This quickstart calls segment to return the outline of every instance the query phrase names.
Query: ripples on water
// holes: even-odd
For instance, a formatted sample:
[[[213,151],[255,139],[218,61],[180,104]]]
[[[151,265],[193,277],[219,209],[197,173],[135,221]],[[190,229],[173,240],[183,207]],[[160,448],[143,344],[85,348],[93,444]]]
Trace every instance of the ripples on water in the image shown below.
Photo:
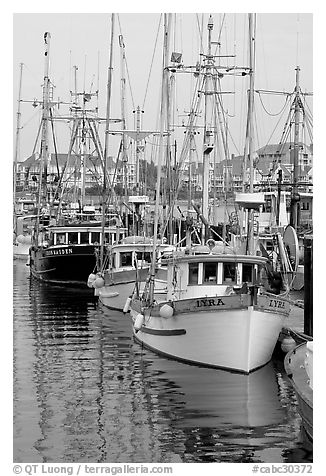
[[[190,366],[162,358],[142,348],[133,341],[129,317],[97,306],[96,302],[79,292],[43,285],[29,277],[29,269],[19,260],[14,265],[14,340],[13,358],[14,376],[14,462],[133,462],[137,463],[196,462],[310,462],[313,454],[301,444],[300,426],[295,395],[280,363],[270,364],[248,376]]]

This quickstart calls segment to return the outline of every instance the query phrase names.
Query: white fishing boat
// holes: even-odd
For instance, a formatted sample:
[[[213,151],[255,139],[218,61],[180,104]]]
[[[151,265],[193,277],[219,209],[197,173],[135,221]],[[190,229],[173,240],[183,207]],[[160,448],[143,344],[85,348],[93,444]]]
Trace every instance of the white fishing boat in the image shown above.
[[[100,302],[106,307],[120,311],[128,311],[128,304],[132,295],[140,292],[147,278],[152,256],[153,243],[152,239],[139,236],[130,236],[123,239],[109,247],[105,259],[107,266],[102,273],[89,275],[88,286],[95,288],[95,295],[99,297]],[[158,248],[156,283],[156,291],[166,291],[167,269],[164,260],[172,250],[175,248],[165,243],[159,243]]]
[[[212,248],[206,247],[195,247],[190,250],[176,252],[168,262],[167,285],[167,294],[159,296],[156,292],[154,302],[147,307],[143,304],[147,300],[133,299],[131,313],[133,320],[135,339],[143,345],[163,355],[193,364],[221,368],[248,373],[266,364],[271,358],[279,334],[290,311],[289,303],[280,297],[266,292],[265,257],[233,254],[232,249],[216,245]]]

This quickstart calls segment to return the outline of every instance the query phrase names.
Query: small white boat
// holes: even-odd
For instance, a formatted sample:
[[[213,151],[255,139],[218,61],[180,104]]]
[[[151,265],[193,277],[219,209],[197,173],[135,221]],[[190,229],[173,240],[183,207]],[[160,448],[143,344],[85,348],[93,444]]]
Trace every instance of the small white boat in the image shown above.
[[[291,380],[294,389],[296,393],[299,407],[299,413],[302,419],[302,426],[306,433],[308,439],[313,440],[313,341],[309,341],[296,347],[286,355],[284,363],[285,369]]]
[[[134,293],[140,292],[147,278],[152,256],[153,245],[153,241],[149,238],[138,236],[131,236],[123,239],[118,243],[108,248],[107,261],[107,268],[99,275],[102,280],[97,278],[96,275],[90,275],[88,282],[89,287],[95,287],[95,294],[103,305],[111,309],[127,312],[129,299]],[[164,259],[175,248],[170,245],[162,243],[158,245],[156,291],[166,291],[167,268],[164,264]]]
[[[217,242],[214,247],[200,246],[177,252],[168,260],[167,281],[167,293],[155,293],[154,301],[146,300],[146,291],[141,299],[134,298],[131,303],[131,312],[135,337],[138,342],[158,353],[187,363],[248,373],[264,365],[270,360],[280,332],[290,311],[290,304],[281,297],[266,291],[267,280],[265,268],[267,259],[260,256],[234,254],[232,248]]]
[[[32,241],[32,232],[38,215],[25,215],[17,217],[16,222],[13,243],[13,255],[14,259],[23,259],[27,260],[29,256],[29,251]]]

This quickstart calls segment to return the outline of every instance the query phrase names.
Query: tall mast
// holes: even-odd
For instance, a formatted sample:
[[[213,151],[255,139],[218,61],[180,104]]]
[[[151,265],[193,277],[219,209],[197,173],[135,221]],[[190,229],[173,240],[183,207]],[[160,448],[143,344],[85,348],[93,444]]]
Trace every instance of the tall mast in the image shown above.
[[[299,168],[299,131],[300,123],[301,103],[300,96],[299,77],[300,67],[297,65],[296,72],[295,101],[294,120],[295,118],[294,127],[294,146],[293,179],[291,207],[291,225],[297,230],[299,223],[299,199],[298,190]]]
[[[121,79],[120,83],[121,85],[121,110],[122,130],[125,131],[126,129],[125,98],[126,83],[125,74],[125,47],[122,35],[119,35],[120,57]],[[128,192],[128,169],[127,167],[128,159],[126,141],[126,135],[123,131],[122,138],[122,154],[123,172],[124,184],[123,182],[125,199],[127,202]]]
[[[100,264],[101,270],[103,269],[104,259],[104,234],[105,220],[106,204],[107,186],[106,171],[108,154],[109,138],[110,113],[111,105],[112,76],[113,70],[113,50],[114,28],[115,15],[113,12],[111,15],[111,30],[110,51],[110,55],[108,72],[107,95],[106,121],[105,136],[104,161],[103,187],[102,214],[102,231],[101,235],[102,237],[100,253]]]
[[[254,79],[255,57],[255,31],[254,33],[255,14],[250,13],[249,16],[249,65],[250,69],[249,74],[249,86],[248,109],[248,134],[249,156],[250,177],[250,181],[249,185],[251,194],[253,191],[253,186],[254,178],[253,171],[254,167],[253,160],[253,124],[254,90]]]
[[[45,204],[47,200],[47,177],[48,147],[48,127],[50,103],[50,81],[49,77],[50,59],[50,42],[51,36],[49,32],[45,32],[44,37],[44,44],[45,48],[44,55],[45,60],[44,63],[44,78],[43,87],[42,110],[41,146],[41,157],[39,169],[39,179],[38,202],[38,212],[40,215],[42,200]],[[36,223],[36,239],[38,239],[39,227],[39,218]]]
[[[213,28],[213,17],[210,15],[207,26],[208,30],[208,43],[207,54],[205,58],[205,116],[204,133],[203,156],[203,188],[202,213],[204,218],[208,223],[209,207],[209,164],[210,154],[212,151],[214,146],[213,142],[212,121],[213,120],[212,113],[212,103],[211,99],[212,87],[212,74],[211,70],[213,65],[214,59],[211,52],[211,46],[212,44],[211,35]],[[205,242],[205,226],[203,223],[202,234],[202,241]]]
[[[249,192],[253,193],[254,189],[253,184],[254,180],[253,145],[253,117],[254,95],[254,78],[255,56],[255,44],[254,46],[255,39],[254,35],[255,25],[254,27],[255,19],[255,14],[250,13],[249,16],[249,83],[248,110],[247,137],[249,160],[249,168],[250,172],[249,179]],[[253,225],[254,213],[252,207],[248,211],[248,225],[247,248],[247,252],[252,253],[253,249],[254,228]]]
[[[17,172],[17,168],[19,149],[19,136],[20,132],[21,110],[21,101],[22,81],[23,63],[20,63],[20,74],[19,83],[18,104],[17,114],[16,131],[16,135],[15,154],[14,158],[13,185],[14,209],[15,211],[16,190]]]
[[[140,196],[140,165],[141,145],[140,147],[141,139],[140,133],[141,129],[141,112],[140,106],[137,106],[136,113],[136,184],[137,192]]]
[[[168,14],[164,13],[164,26],[163,49],[163,57],[162,80],[160,115],[160,126],[159,147],[159,151],[157,169],[157,175],[156,192],[154,214],[154,226],[153,247],[153,251],[150,274],[150,290],[149,288],[150,303],[152,303],[154,298],[154,291],[155,269],[157,252],[156,252],[158,233],[159,207],[160,198],[161,170],[164,153],[163,147],[164,143],[164,113],[166,105],[165,104],[166,99],[165,94],[164,82],[166,63],[165,65],[166,58],[165,53],[168,43]]]

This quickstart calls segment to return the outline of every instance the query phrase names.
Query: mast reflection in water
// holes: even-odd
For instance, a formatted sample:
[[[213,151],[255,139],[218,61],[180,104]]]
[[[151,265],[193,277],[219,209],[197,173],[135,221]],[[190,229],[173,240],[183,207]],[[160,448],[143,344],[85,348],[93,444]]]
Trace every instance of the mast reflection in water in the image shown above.
[[[139,463],[198,462],[312,462],[312,453],[301,442],[300,427],[295,394],[280,364],[270,364],[248,376],[190,366],[162,358],[142,348],[133,341],[129,317],[98,307],[95,301],[76,291],[44,285],[29,277],[29,270],[24,263],[16,261],[14,267],[14,462],[135,462]]]

